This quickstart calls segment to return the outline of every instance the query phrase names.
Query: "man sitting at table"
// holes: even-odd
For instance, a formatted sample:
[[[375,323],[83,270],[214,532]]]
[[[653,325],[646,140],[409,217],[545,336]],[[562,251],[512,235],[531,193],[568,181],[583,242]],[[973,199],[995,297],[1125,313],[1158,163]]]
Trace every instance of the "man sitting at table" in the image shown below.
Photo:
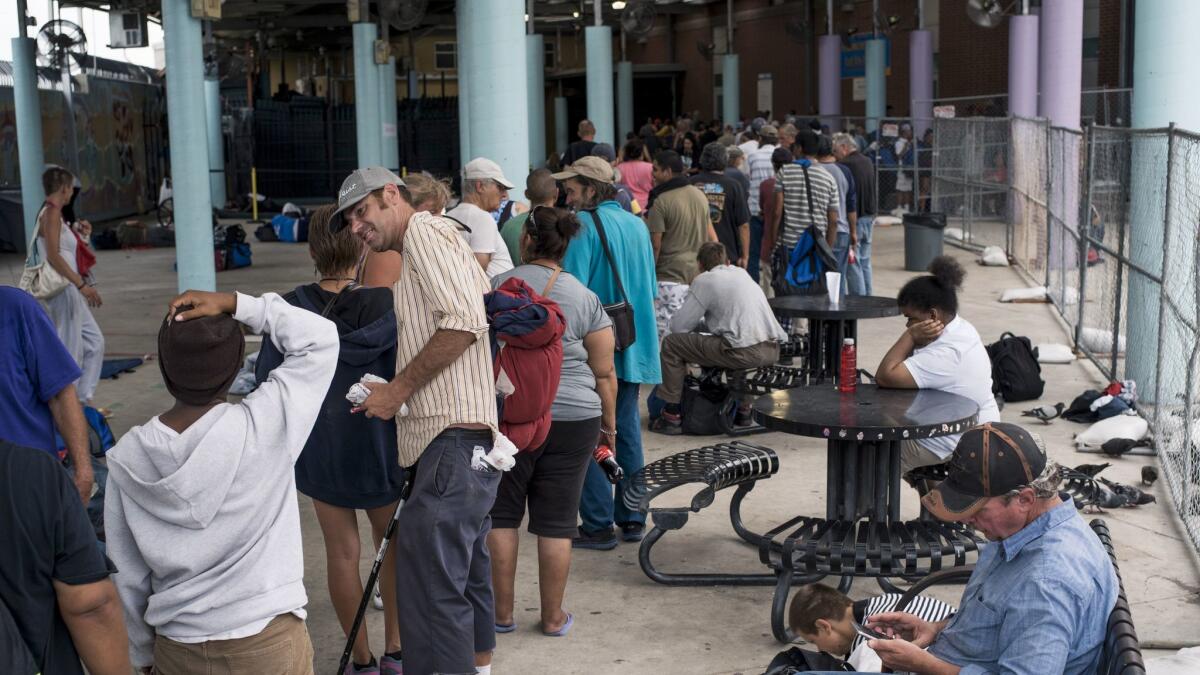
[[[672,316],[669,334],[663,339],[660,352],[662,379],[656,395],[666,403],[663,413],[651,423],[650,430],[669,435],[682,434],[681,397],[689,365],[735,369],[749,369],[773,364],[779,360],[779,344],[787,339],[787,335],[776,319],[761,289],[743,268],[729,265],[725,246],[719,242],[707,242],[698,249],[697,262],[701,273],[693,280],[683,306]],[[740,417],[747,411],[739,408]]]
[[[951,458],[948,477],[921,500],[930,512],[942,520],[968,523],[992,542],[983,547],[954,617],[940,622],[928,622],[906,612],[880,613],[868,619],[869,626],[896,639],[872,639],[868,644],[891,670],[923,674],[960,673],[1062,673],[1072,675],[1097,672],[1109,615],[1118,597],[1118,582],[1112,564],[1099,539],[1082,520],[1070,498],[1059,497],[1060,467],[1048,460],[1039,442],[1017,424],[995,423],[974,428],[963,434]]]
[[[876,381],[881,387],[940,390],[966,397],[979,405],[978,423],[1000,421],[999,410],[992,393],[991,363],[984,345],[975,327],[958,314],[957,292],[961,287],[966,273],[958,262],[947,256],[940,256],[930,264],[929,274],[913,278],[903,286],[897,299],[900,311],[908,319],[907,329],[885,355],[876,372]],[[918,467],[945,463],[955,449],[961,435],[951,435],[903,441],[901,449],[901,468],[904,473]]]

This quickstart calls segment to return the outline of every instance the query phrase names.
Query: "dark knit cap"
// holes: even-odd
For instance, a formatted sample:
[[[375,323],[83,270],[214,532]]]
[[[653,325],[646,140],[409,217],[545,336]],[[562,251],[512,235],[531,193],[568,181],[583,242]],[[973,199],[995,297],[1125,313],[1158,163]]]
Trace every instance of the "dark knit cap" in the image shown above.
[[[158,335],[159,368],[168,391],[178,400],[189,405],[204,405],[224,395],[240,370],[245,350],[245,342],[240,323],[225,313],[217,316],[197,318],[181,322],[175,321],[169,316],[164,320]],[[183,306],[178,311],[186,311],[191,306]]]

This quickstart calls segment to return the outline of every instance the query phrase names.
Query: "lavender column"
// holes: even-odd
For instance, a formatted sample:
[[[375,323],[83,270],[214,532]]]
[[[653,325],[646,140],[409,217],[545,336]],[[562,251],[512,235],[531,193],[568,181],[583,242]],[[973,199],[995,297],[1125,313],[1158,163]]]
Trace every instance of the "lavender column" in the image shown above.
[[[1048,118],[1053,126],[1076,129],[1080,128],[1080,100],[1081,96],[1083,0],[1055,0],[1043,3],[1040,32],[1039,81],[1041,96],[1038,110],[1040,116]]]
[[[1009,114],[1014,117],[1035,118],[1038,113],[1038,49],[1039,17],[1035,15],[1015,15],[1009,19],[1009,68],[1008,72],[1009,92]]]
[[[841,38],[836,35],[823,35],[818,38],[818,110],[824,124],[836,131],[842,128],[839,118],[841,114],[841,91],[840,68]]]
[[[915,134],[919,139],[925,130],[932,127],[933,71],[933,51],[932,34],[925,30],[915,30],[910,33],[909,43],[910,59],[910,77],[911,115]]]

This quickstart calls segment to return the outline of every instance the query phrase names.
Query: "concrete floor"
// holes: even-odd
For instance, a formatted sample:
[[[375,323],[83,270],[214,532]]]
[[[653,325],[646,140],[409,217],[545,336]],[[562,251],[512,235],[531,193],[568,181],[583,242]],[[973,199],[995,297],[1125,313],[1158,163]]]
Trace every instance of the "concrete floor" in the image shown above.
[[[535,540],[525,533],[520,558],[516,633],[498,636],[495,672],[572,673],[758,673],[781,647],[770,637],[769,618],[771,587],[668,588],[649,581],[637,566],[637,546],[624,544],[612,552],[577,552],[565,603],[578,619],[571,635],[560,639],[543,638],[538,630]],[[1159,503],[1107,513],[1140,637],[1147,646],[1169,649],[1200,643],[1200,575],[1194,555],[1181,532],[1164,487],[1151,487]],[[105,303],[95,314],[106,336],[108,357],[154,353],[156,329],[175,290],[172,249],[100,252],[97,270]],[[750,527],[761,532],[798,513],[819,513],[823,508],[824,449],[818,440],[773,433],[750,437],[748,441],[777,449],[782,462],[779,474],[761,483],[745,503],[744,514]],[[1012,269],[976,267],[969,253],[948,248],[969,270],[960,310],[989,343],[1006,330],[1029,336],[1035,342],[1069,342],[1058,317],[1049,305],[1001,304],[996,301],[1002,289],[1025,286]],[[739,542],[727,524],[728,491],[719,494],[714,505],[692,518],[687,528],[656,548],[656,561],[663,569],[762,572],[755,550]],[[309,627],[316,650],[316,672],[333,674],[344,642],[326,593],[322,539],[309,502],[301,497],[309,604]],[[285,291],[314,277],[304,245],[253,242],[254,267],[218,274],[219,289],[249,292]],[[112,427],[118,435],[165,409],[168,399],[153,362],[101,385],[95,400],[113,410]],[[897,227],[876,230],[874,258],[876,295],[893,295],[912,274],[902,271],[902,231]],[[1044,366],[1045,402],[1067,401],[1100,382],[1098,373],[1084,360],[1072,364]],[[859,362],[871,371],[904,326],[901,318],[861,322]],[[1060,420],[1048,426],[1035,425],[1056,460],[1071,465],[1097,458],[1075,452],[1070,439],[1084,427]],[[644,433],[647,462],[704,443],[706,439]],[[1115,460],[1106,477],[1136,484],[1141,467],[1155,458],[1129,457]],[[0,256],[0,283],[17,283],[20,259]],[[367,621],[374,648],[381,648],[382,614],[370,608]],[[1019,411],[1032,405],[1016,404],[1003,411],[1004,420],[1023,424]],[[857,582],[851,594],[857,598],[874,592],[873,583]],[[962,588],[948,586],[935,594],[954,603]],[[363,547],[364,577],[374,552]],[[904,506],[906,518],[916,514],[915,498]],[[674,502],[686,503],[692,493],[681,489]]]

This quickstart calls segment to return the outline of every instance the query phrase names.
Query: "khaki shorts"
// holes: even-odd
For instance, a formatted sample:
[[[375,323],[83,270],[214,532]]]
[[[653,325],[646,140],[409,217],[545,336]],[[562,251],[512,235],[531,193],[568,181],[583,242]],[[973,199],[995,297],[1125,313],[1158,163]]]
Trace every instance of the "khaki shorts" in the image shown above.
[[[261,633],[244,638],[225,640],[215,640],[194,644],[181,643],[162,636],[156,638],[154,649],[155,672],[159,675],[261,675],[267,673],[274,675],[313,675],[313,649],[304,621],[289,613],[274,618]]]
[[[903,475],[918,467],[942,464],[949,461],[949,457],[942,458],[916,441],[906,440],[901,442],[901,474]]]

